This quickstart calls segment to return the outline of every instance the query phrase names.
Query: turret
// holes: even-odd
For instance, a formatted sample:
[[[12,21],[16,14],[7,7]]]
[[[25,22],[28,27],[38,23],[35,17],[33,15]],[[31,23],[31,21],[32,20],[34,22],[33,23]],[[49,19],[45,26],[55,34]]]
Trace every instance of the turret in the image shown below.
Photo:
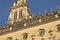
[[[15,0],[13,5],[14,6],[10,7],[10,14],[8,19],[8,23],[11,24],[15,23],[13,22],[22,21],[23,19],[27,19],[32,17],[30,12],[29,9],[27,0]]]

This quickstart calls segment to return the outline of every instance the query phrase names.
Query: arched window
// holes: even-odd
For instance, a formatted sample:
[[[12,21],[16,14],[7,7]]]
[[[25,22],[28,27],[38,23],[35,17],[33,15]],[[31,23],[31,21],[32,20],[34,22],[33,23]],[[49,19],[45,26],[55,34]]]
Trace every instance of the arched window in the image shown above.
[[[13,40],[13,38],[11,37],[9,37],[5,40]]]
[[[22,40],[27,40],[28,38],[28,33],[24,33],[22,38],[24,39]]]
[[[15,12],[14,16],[14,20],[17,20],[17,12]]]

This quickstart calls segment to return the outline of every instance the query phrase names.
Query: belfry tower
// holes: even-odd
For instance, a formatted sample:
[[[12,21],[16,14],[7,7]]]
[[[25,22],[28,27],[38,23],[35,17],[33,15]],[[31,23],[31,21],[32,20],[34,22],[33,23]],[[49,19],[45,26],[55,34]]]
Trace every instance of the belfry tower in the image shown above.
[[[29,0],[15,0],[13,5],[14,6],[10,7],[10,14],[8,19],[8,23],[13,24],[15,22],[20,21],[24,19],[31,18],[32,17],[29,10],[28,3],[27,1]]]

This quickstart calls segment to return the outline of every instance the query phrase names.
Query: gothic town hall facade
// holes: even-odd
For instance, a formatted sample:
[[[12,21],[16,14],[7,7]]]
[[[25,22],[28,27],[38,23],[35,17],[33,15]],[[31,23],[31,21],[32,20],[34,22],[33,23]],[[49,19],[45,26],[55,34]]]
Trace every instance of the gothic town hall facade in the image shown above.
[[[13,4],[13,6],[11,6],[9,10],[10,10],[10,13],[8,19],[7,24],[3,25],[4,26],[0,28],[0,40],[60,40],[60,8],[57,8],[56,11],[51,11],[48,15],[46,11],[45,11],[44,15],[36,16],[33,17],[32,13],[30,11],[28,4],[28,0],[15,0]]]

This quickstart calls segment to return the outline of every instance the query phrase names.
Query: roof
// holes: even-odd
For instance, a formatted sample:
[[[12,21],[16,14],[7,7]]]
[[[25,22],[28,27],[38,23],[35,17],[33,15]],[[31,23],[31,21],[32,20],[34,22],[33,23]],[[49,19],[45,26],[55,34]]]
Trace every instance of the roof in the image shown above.
[[[57,13],[56,12],[52,12],[51,14],[43,15],[43,16],[36,16],[37,17],[31,18],[31,19],[25,19],[21,21],[20,22],[18,21],[18,22],[15,22],[13,24],[5,24],[5,25],[4,24],[2,28],[0,28],[0,35],[7,34],[12,32],[15,32],[20,30],[22,30],[40,25],[43,25],[43,24],[50,23],[50,22],[53,22],[58,20],[60,20],[60,15]],[[52,14],[53,13],[53,14]]]

